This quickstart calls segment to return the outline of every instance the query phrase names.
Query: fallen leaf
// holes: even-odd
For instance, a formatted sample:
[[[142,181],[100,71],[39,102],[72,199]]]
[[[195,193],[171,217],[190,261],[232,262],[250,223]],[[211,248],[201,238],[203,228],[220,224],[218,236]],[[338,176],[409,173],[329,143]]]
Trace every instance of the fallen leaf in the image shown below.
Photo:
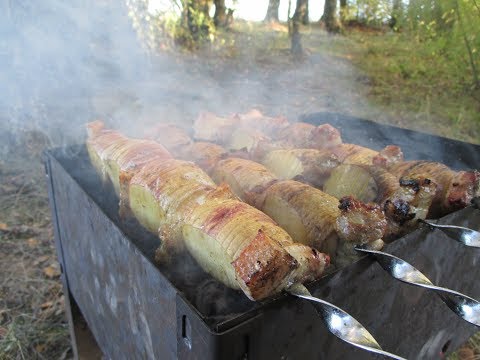
[[[53,306],[54,302],[53,304],[53,301],[49,301],[45,302],[42,304],[40,306],[41,309],[45,309]]]
[[[46,255],[42,256],[36,259],[33,264],[36,265],[37,265],[46,261],[50,259],[51,257],[49,255]]]
[[[473,360],[475,359],[475,355],[474,350],[466,346],[464,346],[460,348],[457,353],[459,359],[464,360]]]
[[[33,248],[39,245],[39,241],[35,238],[29,238],[27,241],[28,246],[32,248]]]
[[[41,353],[45,351],[46,349],[46,345],[44,344],[39,344],[35,346],[35,350],[39,353]]]
[[[58,316],[64,312],[64,308],[63,307],[59,307],[59,309],[58,307],[54,314],[56,316]]]
[[[49,278],[54,278],[60,276],[60,272],[58,268],[54,265],[50,265],[44,268],[43,269],[44,274]]]
[[[0,230],[4,230],[4,231],[8,230],[8,228],[7,224],[3,223],[0,223]]]

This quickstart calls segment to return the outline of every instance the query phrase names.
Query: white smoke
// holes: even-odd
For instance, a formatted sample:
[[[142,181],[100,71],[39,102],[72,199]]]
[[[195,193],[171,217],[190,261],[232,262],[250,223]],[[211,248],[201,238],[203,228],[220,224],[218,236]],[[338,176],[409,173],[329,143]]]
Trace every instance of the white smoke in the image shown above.
[[[257,51],[247,38],[235,44],[243,50],[238,58],[226,62],[211,56],[203,58],[198,54],[180,56],[170,52],[148,53],[133,29],[126,3],[110,0],[65,1],[55,0],[32,1],[22,0],[7,0],[0,3],[0,12],[4,15],[0,25],[0,130],[14,133],[31,129],[41,131],[49,138],[52,146],[83,142],[85,122],[101,117],[134,134],[147,123],[152,123],[157,121],[191,123],[200,111],[209,110],[221,115],[247,111],[255,106],[269,115],[285,115],[292,121],[303,113],[322,111],[337,111],[351,114],[368,106],[353,85],[357,76],[350,64],[320,53],[311,53],[303,63],[292,63],[288,51],[269,54],[267,38],[265,54]],[[322,41],[330,41],[326,35]]]

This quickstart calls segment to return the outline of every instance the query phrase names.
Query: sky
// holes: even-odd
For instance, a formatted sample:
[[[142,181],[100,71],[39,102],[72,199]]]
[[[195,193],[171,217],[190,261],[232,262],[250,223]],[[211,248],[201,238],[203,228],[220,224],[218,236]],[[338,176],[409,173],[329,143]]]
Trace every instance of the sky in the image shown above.
[[[265,16],[268,5],[268,0],[237,0],[235,6],[233,0],[226,0],[226,6],[229,8],[235,8],[234,17],[237,18],[252,21],[261,21]],[[323,13],[324,0],[318,0],[316,1],[309,1],[309,16],[311,21],[318,21]],[[149,0],[149,11],[154,14],[157,11],[162,11],[171,8],[171,1],[165,0]],[[287,21],[288,4],[288,0],[280,0],[279,16],[281,21]],[[296,1],[292,0],[292,14],[294,10]]]

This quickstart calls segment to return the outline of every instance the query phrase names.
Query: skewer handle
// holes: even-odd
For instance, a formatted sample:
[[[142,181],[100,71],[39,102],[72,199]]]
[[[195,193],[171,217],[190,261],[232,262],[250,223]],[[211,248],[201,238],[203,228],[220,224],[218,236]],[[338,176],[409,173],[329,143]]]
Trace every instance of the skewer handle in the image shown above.
[[[367,253],[375,257],[377,261],[387,273],[396,279],[411,285],[418,286],[436,292],[443,301],[453,312],[466,321],[476,326],[480,327],[480,302],[468,296],[456,291],[446,288],[434,285],[423,273],[407,262],[393,255],[380,251],[370,250],[360,246],[355,246],[356,251]]]
[[[442,231],[451,238],[467,246],[471,247],[480,248],[480,232],[467,228],[459,226],[438,224],[428,221],[419,219],[419,221],[425,224],[431,228],[437,228]]]
[[[367,351],[382,355],[393,359],[406,360],[401,357],[383,350],[378,343],[368,331],[356,319],[340,308],[324,300],[315,297],[301,284],[294,284],[287,290],[291,295],[313,302],[321,315],[324,322],[330,332],[342,340],[352,345]]]

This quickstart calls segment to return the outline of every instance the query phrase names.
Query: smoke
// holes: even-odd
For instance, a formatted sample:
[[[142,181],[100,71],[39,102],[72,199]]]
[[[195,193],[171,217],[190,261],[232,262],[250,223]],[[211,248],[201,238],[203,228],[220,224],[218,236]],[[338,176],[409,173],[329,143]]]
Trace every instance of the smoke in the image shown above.
[[[0,93],[0,131],[17,136],[20,132],[33,130],[43,132],[52,146],[83,142],[85,122],[98,118],[109,120],[112,125],[134,134],[141,134],[140,129],[149,124],[160,121],[188,124],[203,110],[213,111],[221,115],[247,111],[254,106],[269,115],[286,115],[292,122],[303,113],[322,111],[336,111],[353,114],[368,106],[352,85],[357,75],[348,63],[319,53],[311,53],[303,63],[292,63],[288,52],[269,53],[274,36],[265,40],[265,53],[258,53],[250,37],[238,39],[236,46],[242,50],[237,58],[225,62],[212,56],[203,59],[200,55],[179,56],[172,53],[152,53],[147,51],[133,29],[126,3],[109,0],[67,1],[49,0],[41,1],[7,0],[0,3],[0,11],[4,14],[0,27]],[[322,41],[329,41],[326,36]]]

